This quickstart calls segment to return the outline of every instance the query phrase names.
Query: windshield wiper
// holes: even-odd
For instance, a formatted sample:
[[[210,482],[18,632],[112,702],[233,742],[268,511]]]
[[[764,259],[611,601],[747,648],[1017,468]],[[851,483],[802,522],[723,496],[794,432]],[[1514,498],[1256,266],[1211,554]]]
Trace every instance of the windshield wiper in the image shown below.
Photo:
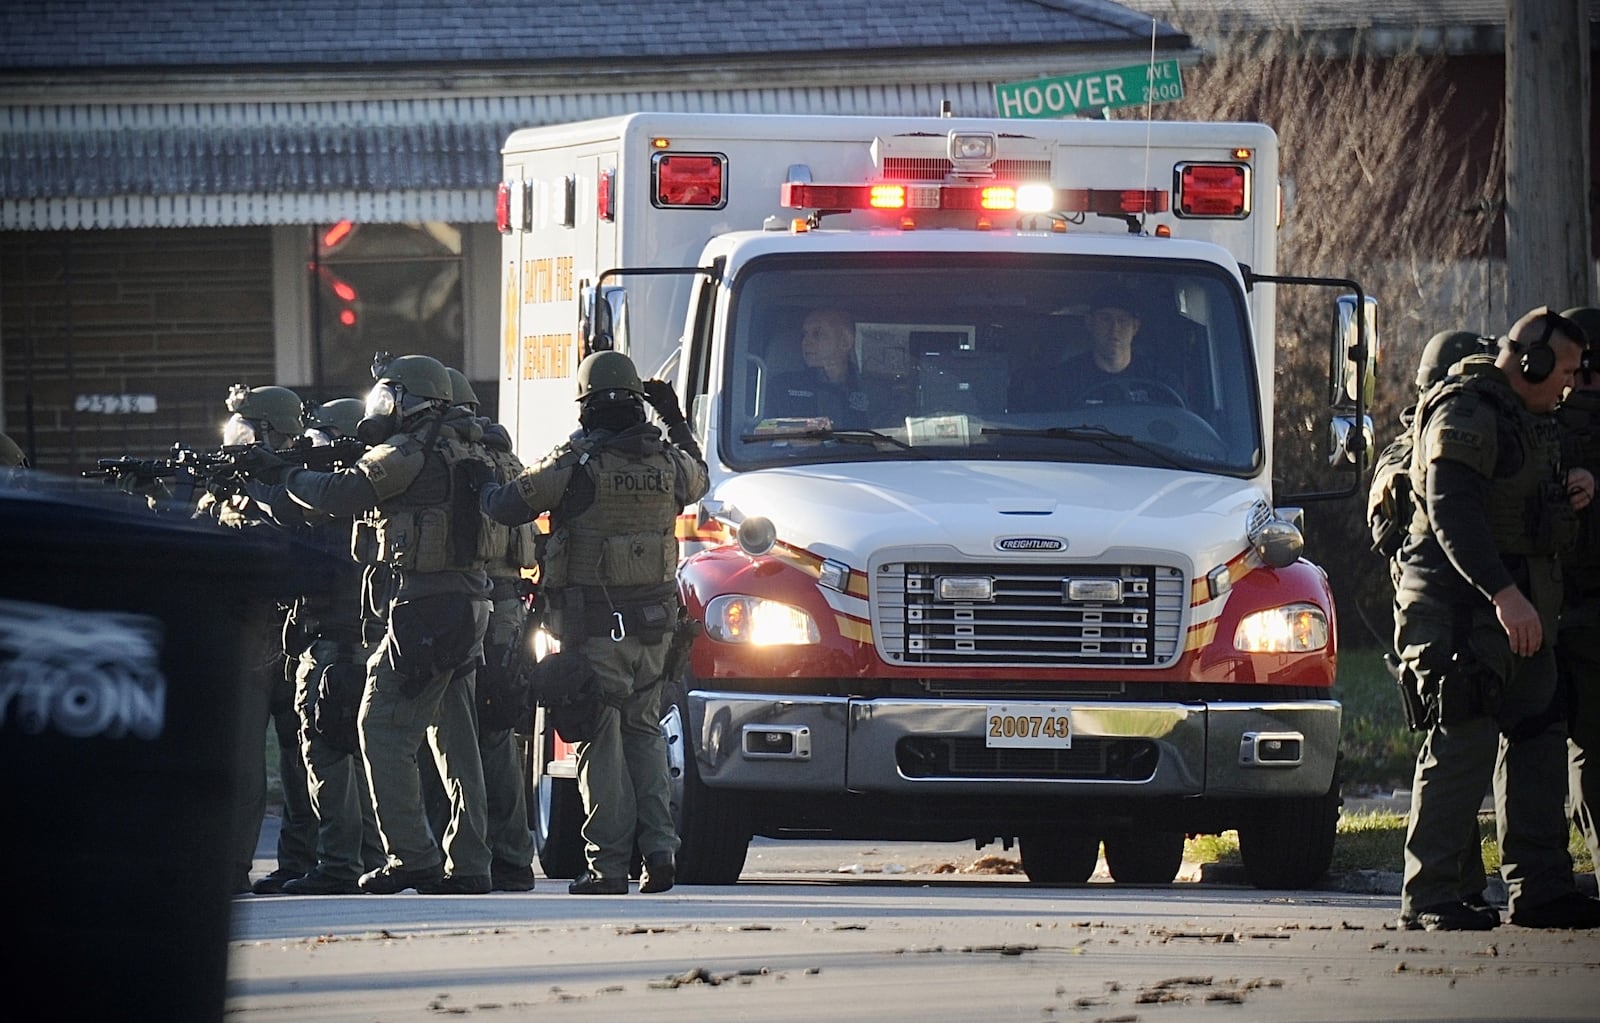
[[[781,440],[836,440],[840,442],[875,446],[880,443],[886,443],[896,448],[927,458],[927,453],[908,443],[886,433],[866,428],[836,429],[827,428],[810,429],[748,434],[741,435],[740,440],[746,443]]]
[[[1193,468],[1159,448],[1130,436],[1114,432],[1102,426],[1057,426],[1037,429],[998,427],[986,427],[981,430],[982,435],[1059,439],[1092,443],[1113,454],[1120,453],[1111,445],[1120,444],[1134,449],[1150,456],[1168,467],[1179,469]]]

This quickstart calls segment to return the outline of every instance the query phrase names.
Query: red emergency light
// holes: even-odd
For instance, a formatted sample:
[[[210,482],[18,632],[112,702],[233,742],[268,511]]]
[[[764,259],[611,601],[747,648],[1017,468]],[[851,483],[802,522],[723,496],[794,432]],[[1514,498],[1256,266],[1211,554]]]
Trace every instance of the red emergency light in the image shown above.
[[[343,219],[331,226],[324,234],[322,241],[323,250],[328,250],[335,247],[352,233],[354,229],[353,223],[347,219]]]
[[[608,168],[600,172],[597,178],[596,188],[597,214],[602,221],[615,221],[614,189],[613,184],[616,170]]]
[[[508,182],[503,181],[498,184],[495,207],[497,228],[500,233],[505,234],[511,232],[510,201],[510,186]]]
[[[652,157],[653,202],[658,208],[694,208],[721,209],[726,203],[726,185],[727,177],[726,158],[720,154],[658,152]]]
[[[1174,170],[1175,213],[1182,218],[1245,219],[1250,215],[1249,166],[1237,163],[1179,163]]]

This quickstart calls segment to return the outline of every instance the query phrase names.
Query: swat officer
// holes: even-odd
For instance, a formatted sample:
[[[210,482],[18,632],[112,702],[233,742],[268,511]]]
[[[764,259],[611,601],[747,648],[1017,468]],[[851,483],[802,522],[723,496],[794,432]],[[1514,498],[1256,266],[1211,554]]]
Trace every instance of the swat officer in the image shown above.
[[[1473,331],[1437,331],[1424,345],[1415,377],[1418,399],[1400,411],[1400,431],[1376,461],[1368,504],[1368,518],[1373,530],[1375,548],[1387,554],[1392,585],[1398,590],[1400,583],[1399,547],[1409,531],[1413,507],[1409,494],[1415,417],[1426,394],[1448,376],[1454,364],[1469,356],[1489,354],[1496,342]],[[1461,841],[1459,899],[1498,926],[1499,912],[1485,897],[1487,871],[1483,861],[1477,821],[1474,817]],[[1393,654],[1385,655],[1386,664],[1398,679],[1405,702],[1405,718],[1413,731],[1422,731],[1427,714],[1413,677]]]
[[[1549,416],[1579,365],[1586,343],[1580,328],[1542,306],[1518,319],[1493,356],[1469,356],[1423,397],[1416,419],[1411,485],[1417,506],[1400,557],[1394,648],[1417,682],[1428,709],[1428,730],[1417,759],[1406,842],[1400,925],[1408,929],[1485,930],[1496,922],[1460,900],[1461,848],[1491,776],[1512,923],[1536,927],[1588,927],[1600,924],[1600,904],[1579,895],[1573,885],[1561,791],[1565,773],[1565,729],[1550,711],[1557,689],[1552,644],[1562,592],[1556,555],[1571,538],[1573,508],[1592,499],[1594,480],[1586,471],[1562,475],[1556,431]]]
[[[579,782],[585,805],[586,871],[569,885],[569,893],[587,895],[626,894],[629,861],[636,844],[644,858],[640,892],[661,892],[673,887],[678,842],[670,812],[666,750],[660,727],[661,685],[664,663],[678,611],[675,577],[678,551],[674,525],[685,504],[699,499],[709,487],[707,469],[670,385],[660,380],[641,382],[632,361],[622,353],[607,350],[586,356],[577,373],[580,433],[508,484],[485,487],[482,507],[490,517],[507,524],[522,524],[549,510],[552,533],[540,570],[541,596],[560,618],[557,634],[564,651],[579,651],[595,672],[600,692],[589,739],[579,743]],[[668,440],[645,418],[646,401],[666,424]]]
[[[358,884],[364,891],[386,894],[413,888],[422,893],[481,894],[491,890],[490,856],[485,837],[485,796],[473,711],[473,667],[479,658],[488,614],[488,580],[476,560],[478,530],[477,487],[493,473],[470,413],[452,408],[450,380],[443,363],[422,354],[375,362],[375,384],[356,435],[374,446],[351,467],[327,473],[279,465],[286,494],[303,506],[337,516],[362,516],[352,535],[359,561],[379,561],[389,566],[392,592],[387,603],[387,628],[368,662],[358,730],[387,863],[360,876]],[[416,755],[425,738],[449,793],[452,817],[440,843],[435,840],[424,817]]]
[[[294,687],[277,629],[272,635],[261,637],[260,653],[248,662],[257,666],[253,677],[245,680],[243,706],[249,736],[261,736],[269,721],[277,744],[283,803],[274,869],[248,886],[256,894],[276,894],[288,881],[308,873],[315,866],[317,823],[299,740],[299,718],[294,705]],[[302,402],[298,394],[289,388],[273,385],[251,387],[241,383],[231,385],[225,405],[230,414],[220,430],[223,447],[253,447],[263,453],[289,445],[301,431]],[[251,866],[266,805],[265,761],[258,746],[248,742],[241,753],[251,758],[243,776],[248,780],[238,807],[239,860],[246,874]],[[208,516],[230,528],[257,528],[268,520],[245,492],[219,493],[207,490],[197,501],[197,515]]]
[[[306,769],[308,792],[317,821],[316,862],[310,872],[282,883],[281,892],[295,895],[361,894],[357,881],[364,871],[381,867],[384,857],[359,746],[357,716],[364,688],[366,651],[362,642],[360,622],[361,568],[348,555],[352,521],[305,509],[289,498],[281,483],[274,487],[253,479],[246,482],[246,493],[275,523],[294,532],[309,551],[320,555],[327,582],[295,599],[284,633],[287,654],[295,660],[295,708],[298,718],[298,743]],[[341,438],[352,444],[365,404],[358,398],[341,398],[306,408],[302,441],[316,448],[328,448]]]
[[[1565,593],[1556,652],[1558,670],[1567,711],[1569,766],[1569,796],[1572,814],[1595,862],[1600,863],[1600,763],[1600,630],[1600,520],[1593,505],[1579,514],[1579,537],[1571,553],[1563,560]],[[1590,365],[1596,354],[1592,347],[1557,413],[1563,431],[1563,453],[1569,464],[1600,473],[1600,370]],[[1580,325],[1594,344],[1600,340],[1600,309],[1581,307],[1567,310],[1562,314]]]
[[[485,784],[493,889],[497,891],[528,891],[534,887],[533,848],[527,817],[525,766],[518,727],[525,733],[531,723],[531,704],[526,687],[512,668],[511,647],[521,637],[532,585],[522,574],[535,566],[537,528],[531,522],[512,527],[487,519],[480,537],[479,556],[491,584],[491,607],[484,643],[484,655],[476,680],[478,739]],[[483,433],[483,443],[495,468],[495,483],[508,483],[525,469],[515,454],[510,436],[503,426],[477,414],[480,402],[467,377],[454,367],[447,367],[452,383],[453,405],[472,414]]]

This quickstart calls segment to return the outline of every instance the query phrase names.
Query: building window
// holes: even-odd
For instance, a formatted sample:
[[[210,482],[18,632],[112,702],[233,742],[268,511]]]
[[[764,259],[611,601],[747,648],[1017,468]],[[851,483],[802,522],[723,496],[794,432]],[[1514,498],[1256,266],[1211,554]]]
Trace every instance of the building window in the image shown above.
[[[431,355],[449,366],[462,367],[465,341],[463,234],[461,226],[440,222],[360,224],[345,219],[331,225],[315,225],[307,265],[310,334],[310,378],[318,394],[364,394],[371,388],[371,366],[375,352]]]

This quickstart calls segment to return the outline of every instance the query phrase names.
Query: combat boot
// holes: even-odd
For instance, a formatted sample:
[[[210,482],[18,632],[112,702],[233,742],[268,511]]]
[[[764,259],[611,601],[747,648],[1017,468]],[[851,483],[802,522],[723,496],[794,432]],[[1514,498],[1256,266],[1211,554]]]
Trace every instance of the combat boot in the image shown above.
[[[289,895],[345,895],[362,894],[363,890],[355,879],[335,877],[326,873],[319,867],[302,877],[289,880],[282,886],[282,893]]]
[[[1492,919],[1464,901],[1438,903],[1424,907],[1410,914],[1402,914],[1399,920],[1400,928],[1406,930],[1448,931],[1482,931],[1494,929],[1498,924],[1498,914]]]
[[[659,851],[645,856],[638,891],[643,894],[650,894],[668,891],[675,885],[675,862],[673,854],[669,851]]]
[[[586,871],[568,885],[569,894],[580,895],[624,895],[628,893],[628,880],[622,877],[602,878],[589,871]]]
[[[1522,927],[1560,929],[1589,929],[1600,927],[1600,901],[1574,891],[1531,908],[1518,907],[1511,915],[1511,923]]]
[[[488,894],[492,888],[491,875],[473,875],[447,874],[434,881],[419,882],[416,886],[418,893],[426,895],[449,894]]]
[[[443,864],[439,864],[429,868],[409,870],[390,863],[360,876],[358,884],[363,891],[376,894],[394,894],[409,888],[416,888],[420,891],[423,885],[435,884],[444,878]]]
[[[282,892],[286,883],[303,876],[302,872],[280,868],[259,879],[250,886],[250,890],[255,894],[277,894]]]
[[[535,876],[531,865],[513,864],[497,860],[491,864],[492,887],[494,891],[504,891],[523,892],[532,890],[535,886]]]

